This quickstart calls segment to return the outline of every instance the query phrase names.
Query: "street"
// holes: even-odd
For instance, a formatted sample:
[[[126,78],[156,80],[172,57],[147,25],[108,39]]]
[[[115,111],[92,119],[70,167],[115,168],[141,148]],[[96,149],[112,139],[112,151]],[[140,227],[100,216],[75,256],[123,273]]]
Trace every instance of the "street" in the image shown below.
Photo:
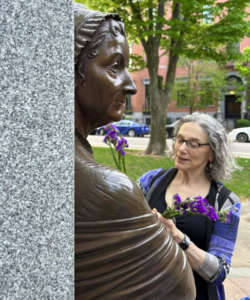
[[[149,136],[145,136],[143,137],[137,137],[131,138],[129,137],[125,137],[127,140],[129,144],[129,149],[145,150],[149,142]],[[234,142],[235,155],[241,157],[250,158],[250,143],[244,143]],[[103,141],[104,136],[92,135],[88,135],[88,140],[92,146],[101,147],[107,147],[107,146]],[[172,139],[167,139],[167,143],[168,147],[172,147]]]

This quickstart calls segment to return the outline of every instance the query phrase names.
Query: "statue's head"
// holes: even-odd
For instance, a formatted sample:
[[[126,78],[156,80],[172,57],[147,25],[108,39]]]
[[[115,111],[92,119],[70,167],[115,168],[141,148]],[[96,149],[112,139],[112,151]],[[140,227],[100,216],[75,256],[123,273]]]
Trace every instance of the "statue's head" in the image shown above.
[[[86,122],[91,123],[92,127],[101,126],[113,121],[119,121],[122,117],[122,107],[126,100],[127,94],[136,94],[136,88],[127,70],[127,66],[129,62],[129,47],[126,39],[126,35],[124,25],[118,14],[111,14],[90,10],[80,4],[75,4],[75,98],[79,108]]]

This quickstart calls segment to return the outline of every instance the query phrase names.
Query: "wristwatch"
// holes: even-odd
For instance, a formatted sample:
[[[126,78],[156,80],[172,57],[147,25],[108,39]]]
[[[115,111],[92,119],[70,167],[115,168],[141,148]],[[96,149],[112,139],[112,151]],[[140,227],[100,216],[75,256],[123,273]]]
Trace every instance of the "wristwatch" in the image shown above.
[[[191,242],[188,236],[184,234],[184,238],[182,242],[179,243],[180,248],[184,251],[189,247]]]

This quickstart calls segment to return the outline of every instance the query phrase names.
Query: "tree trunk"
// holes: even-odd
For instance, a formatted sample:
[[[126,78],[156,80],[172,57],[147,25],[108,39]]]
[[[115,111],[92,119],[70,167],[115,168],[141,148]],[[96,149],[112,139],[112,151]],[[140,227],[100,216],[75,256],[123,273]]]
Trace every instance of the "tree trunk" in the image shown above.
[[[156,38],[152,38],[150,42],[149,52],[147,53],[148,59],[148,68],[150,80],[151,114],[151,131],[149,143],[146,150],[145,149],[145,154],[161,155],[165,155],[166,143],[166,129],[165,131],[166,120],[167,104],[164,98],[163,91],[160,85],[158,77],[158,73],[159,57],[158,55],[159,43]]]
[[[148,61],[148,68],[150,79],[151,105],[151,129],[150,140],[147,148],[145,154],[161,155],[165,155],[167,147],[166,140],[166,124],[167,110],[171,99],[174,83],[178,59],[179,59],[179,55],[173,52],[175,47],[181,47],[181,41],[176,42],[174,39],[171,39],[171,44],[169,54],[169,59],[167,72],[166,77],[165,85],[164,90],[160,85],[159,87],[158,74],[159,57],[158,53],[160,44],[157,36],[149,38],[148,43],[143,42],[144,49],[147,55]],[[179,19],[180,11],[180,4],[176,2],[173,6],[172,18]],[[181,31],[180,35],[182,36],[185,34]]]

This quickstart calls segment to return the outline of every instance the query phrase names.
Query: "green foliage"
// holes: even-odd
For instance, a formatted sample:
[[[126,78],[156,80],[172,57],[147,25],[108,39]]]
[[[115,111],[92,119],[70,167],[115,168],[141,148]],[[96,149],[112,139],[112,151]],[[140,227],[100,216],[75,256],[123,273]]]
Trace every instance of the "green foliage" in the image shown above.
[[[150,170],[160,168],[167,169],[175,166],[173,161],[166,157],[156,156],[146,156],[142,155],[142,151],[132,150],[126,150],[126,159],[127,175],[134,180],[137,180],[141,175]],[[232,179],[228,181],[222,181],[226,186],[240,197],[246,198],[247,196],[250,201],[249,177],[250,179],[250,159],[244,158],[237,158],[237,162],[244,170],[235,171],[232,175]],[[109,149],[105,148],[94,147],[94,156],[97,161],[102,164],[107,165],[116,169],[114,162]]]
[[[174,166],[174,162],[167,157],[155,156],[157,157],[150,156],[146,156],[142,155],[142,151],[130,150],[126,149],[126,163],[127,175],[134,180],[137,180],[141,175],[150,170],[158,168],[162,168],[166,169]],[[97,161],[98,162],[116,169],[116,167],[109,149],[105,148],[94,147],[94,156]]]
[[[223,183],[231,190],[237,195],[241,198],[249,198],[250,201],[249,177],[250,179],[250,159],[244,158],[237,158],[237,162],[239,166],[240,166],[244,169],[242,170],[235,171],[232,175],[232,179],[228,181],[224,181]]]
[[[130,62],[129,66],[128,71],[134,73],[132,72],[136,72],[145,68],[146,68],[146,63],[143,58],[139,55],[137,54],[133,54],[133,52],[130,56]]]
[[[243,55],[240,60],[235,64],[235,68],[239,73],[244,80],[244,85],[240,84],[237,85],[237,91],[238,101],[242,101],[247,100],[248,97],[250,93],[250,47],[246,47],[243,52]],[[250,110],[250,103],[248,107]]]
[[[207,106],[215,104],[222,100],[222,92],[225,87],[227,83],[225,77],[226,72],[224,68],[213,62],[195,61],[181,58],[179,63],[180,67],[182,67],[185,73],[185,77],[181,77],[176,79],[174,91],[172,99],[177,101],[176,107],[188,106],[190,114],[195,111],[206,110]]]
[[[243,0],[234,0],[223,2],[219,2],[215,0],[175,0],[171,3],[164,0],[145,0],[141,1],[123,0],[94,0],[75,0],[93,9],[110,12],[118,12],[124,21],[129,40],[138,43],[144,41],[150,43],[157,36],[160,42],[160,47],[167,51],[171,49],[177,54],[194,59],[209,59],[217,61],[223,61],[234,60],[239,57],[239,53],[233,47],[234,44],[241,41],[246,35],[250,35],[249,28],[250,21],[246,21],[247,14],[244,9],[249,5],[249,1]],[[171,13],[174,9],[178,10],[178,14],[174,18]],[[160,9],[165,5],[164,12]],[[172,38],[174,43],[169,42]]]
[[[236,128],[249,127],[250,125],[250,120],[244,119],[238,119],[236,122]]]

